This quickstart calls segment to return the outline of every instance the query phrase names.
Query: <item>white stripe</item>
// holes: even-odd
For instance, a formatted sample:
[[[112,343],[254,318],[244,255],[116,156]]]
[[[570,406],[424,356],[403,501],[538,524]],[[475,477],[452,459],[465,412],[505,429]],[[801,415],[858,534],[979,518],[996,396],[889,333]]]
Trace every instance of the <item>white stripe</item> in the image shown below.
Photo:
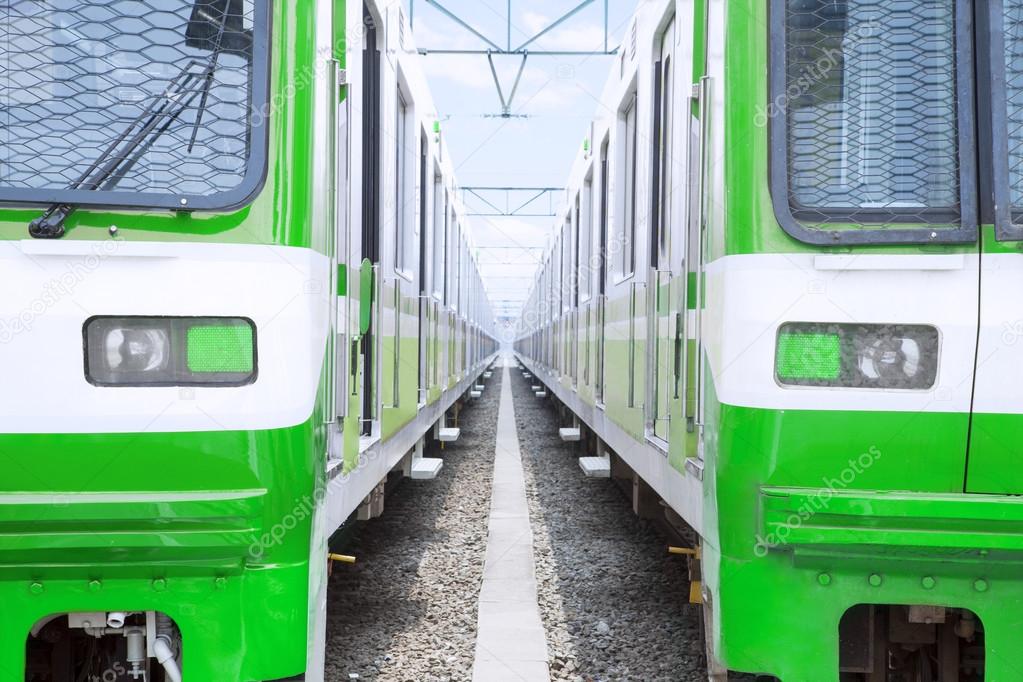
[[[983,413],[1023,414],[1023,254],[984,254],[983,259],[983,278],[981,296],[981,325],[978,349],[976,385],[974,410]]]
[[[871,256],[876,269],[824,271],[816,270],[814,254],[767,254],[724,257],[707,266],[707,308],[704,315],[706,349],[717,394],[723,404],[772,409],[933,412],[969,412],[977,328],[978,274],[979,256],[964,256],[962,269],[935,268],[935,264],[948,265],[946,256],[917,255],[918,267],[906,271],[904,258],[896,256],[898,268],[881,267],[884,256]],[[774,378],[776,339],[779,327],[786,322],[929,324],[940,329],[941,343],[938,379],[934,389],[926,391],[890,391],[861,389],[783,388]],[[1019,274],[1014,292],[1023,292],[1023,273]],[[1016,365],[1023,371],[1023,361]]]
[[[207,431],[272,429],[295,426],[310,419],[317,394],[328,327],[328,258],[307,249],[274,246],[178,243],[136,245],[112,240],[68,247],[72,242],[37,242],[29,250],[11,241],[0,246],[0,375],[0,433],[82,433]],[[98,388],[85,380],[82,325],[94,315],[163,316],[243,316],[256,322],[259,378],[253,385],[237,388]]]

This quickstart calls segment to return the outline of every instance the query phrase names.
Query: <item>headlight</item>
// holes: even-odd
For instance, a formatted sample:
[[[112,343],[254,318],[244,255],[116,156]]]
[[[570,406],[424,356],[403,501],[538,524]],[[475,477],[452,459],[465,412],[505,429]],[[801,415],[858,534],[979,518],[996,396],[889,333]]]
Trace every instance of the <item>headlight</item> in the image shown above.
[[[787,323],[780,328],[777,343],[775,372],[778,382],[783,385],[915,390],[927,390],[935,385],[938,363],[940,335],[935,327],[920,325],[879,325],[800,323]]]
[[[245,318],[95,317],[87,321],[84,328],[86,378],[97,386],[238,386],[252,383],[256,377],[256,350],[255,325]]]

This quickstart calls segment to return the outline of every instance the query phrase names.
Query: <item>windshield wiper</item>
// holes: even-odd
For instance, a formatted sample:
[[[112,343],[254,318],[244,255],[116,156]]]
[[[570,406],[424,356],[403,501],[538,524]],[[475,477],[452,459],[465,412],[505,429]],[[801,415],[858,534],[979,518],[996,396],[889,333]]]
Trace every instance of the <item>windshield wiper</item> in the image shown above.
[[[224,41],[227,23],[227,5],[219,21],[209,15],[202,17],[218,27],[211,57],[204,63],[198,60],[191,60],[170,83],[167,89],[150,104],[104,151],[68,189],[91,191],[109,191],[116,186],[182,114],[189,109],[198,97],[202,96],[188,149],[190,154],[194,148]],[[29,224],[30,237],[40,239],[58,239],[64,236],[66,220],[78,209],[74,204],[58,203],[49,207],[44,214]]]
[[[218,20],[211,16],[207,12],[200,10],[199,14],[210,23],[217,26],[217,35],[214,41],[213,51],[209,61],[205,76],[205,80],[202,93],[202,98],[199,105],[193,130],[188,149],[189,153],[193,151],[201,125],[204,114],[207,108],[208,100],[220,55],[223,49],[225,33],[227,29],[229,5],[225,4],[222,10],[220,19]]]

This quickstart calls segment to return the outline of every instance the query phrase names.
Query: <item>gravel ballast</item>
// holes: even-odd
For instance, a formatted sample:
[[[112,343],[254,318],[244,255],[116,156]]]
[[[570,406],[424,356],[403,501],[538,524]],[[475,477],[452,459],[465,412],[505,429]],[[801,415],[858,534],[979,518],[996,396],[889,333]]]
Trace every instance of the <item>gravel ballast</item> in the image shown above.
[[[579,682],[688,682],[706,679],[698,606],[688,605],[689,584],[685,558],[666,554],[669,541],[655,524],[633,515],[629,500],[611,480],[585,478],[578,465],[578,443],[563,443],[558,436],[559,418],[551,400],[538,400],[518,370],[510,373],[532,531],[539,607],[546,633],[552,680]],[[461,414],[461,440],[429,455],[443,457],[445,464],[437,481],[404,481],[387,499],[383,517],[359,525],[346,551],[358,557],[357,565],[336,565],[328,598],[327,681],[342,682],[360,679],[401,682],[470,681],[475,653],[479,595],[487,543],[497,419],[502,375],[497,367],[481,400],[472,401]]]
[[[699,607],[688,603],[689,583],[685,559],[667,554],[668,539],[651,523],[634,515],[629,501],[610,479],[586,479],[578,465],[578,443],[563,443],[558,436],[559,418],[551,401],[536,398],[521,372],[513,370],[511,379],[533,532],[540,608],[546,630],[552,679],[592,682],[672,680],[688,682],[706,679]]]
[[[487,541],[496,430],[501,384],[501,371],[495,371],[481,398],[464,407],[458,424],[462,429],[459,441],[427,455],[444,458],[444,466],[436,481],[405,481],[387,498],[384,516],[359,525],[353,540],[345,550],[358,558],[356,565],[337,565],[331,579],[328,598],[327,682],[347,682],[354,679],[411,682],[452,682],[470,680],[475,650],[478,595],[482,578]]]

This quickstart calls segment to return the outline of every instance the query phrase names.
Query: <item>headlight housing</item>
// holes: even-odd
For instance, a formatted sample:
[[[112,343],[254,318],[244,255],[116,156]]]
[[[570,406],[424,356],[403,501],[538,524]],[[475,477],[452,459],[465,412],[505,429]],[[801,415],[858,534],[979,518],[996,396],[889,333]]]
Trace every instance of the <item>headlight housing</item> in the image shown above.
[[[257,375],[256,330],[253,321],[244,318],[180,317],[92,317],[84,325],[85,373],[90,383],[99,386],[240,386],[254,383]]]
[[[778,332],[775,371],[777,381],[784,386],[838,387],[901,390],[928,390],[936,383],[940,341],[940,335],[936,327],[923,325],[886,325],[807,323],[785,323]]]

